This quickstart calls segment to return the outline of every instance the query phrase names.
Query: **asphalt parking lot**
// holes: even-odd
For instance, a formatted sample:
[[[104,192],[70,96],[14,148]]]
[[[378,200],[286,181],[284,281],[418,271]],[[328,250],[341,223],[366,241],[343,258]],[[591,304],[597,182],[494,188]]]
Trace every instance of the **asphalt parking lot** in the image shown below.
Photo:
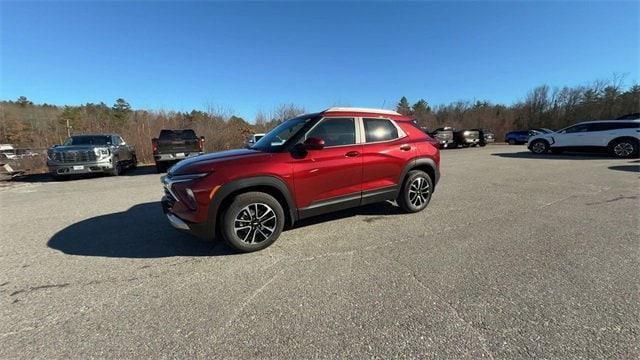
[[[52,182],[40,176],[0,188],[0,293],[0,358],[130,358],[145,357],[289,358],[312,357],[545,358],[638,358],[640,354],[640,161],[593,156],[532,156],[521,146],[496,146],[442,151],[442,179],[426,211],[410,215],[400,214],[392,204],[381,204],[314,219],[284,233],[273,246],[259,253],[233,255],[224,245],[204,243],[172,230],[163,216],[158,201],[162,194],[158,175],[145,167],[125,176]]]

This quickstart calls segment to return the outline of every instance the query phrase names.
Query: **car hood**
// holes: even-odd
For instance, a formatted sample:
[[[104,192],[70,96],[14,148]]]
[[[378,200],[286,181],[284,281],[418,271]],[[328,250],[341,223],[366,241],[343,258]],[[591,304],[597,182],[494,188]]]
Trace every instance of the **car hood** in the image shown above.
[[[91,150],[97,148],[107,148],[110,146],[106,145],[70,145],[66,146],[59,146],[50,148],[51,151],[59,152],[74,151],[84,151]]]
[[[201,167],[210,165],[218,162],[232,160],[231,159],[252,157],[265,155],[265,153],[260,151],[249,149],[235,149],[233,150],[229,150],[204,154],[188,158],[177,163],[169,169],[168,175],[180,175],[200,172]]]

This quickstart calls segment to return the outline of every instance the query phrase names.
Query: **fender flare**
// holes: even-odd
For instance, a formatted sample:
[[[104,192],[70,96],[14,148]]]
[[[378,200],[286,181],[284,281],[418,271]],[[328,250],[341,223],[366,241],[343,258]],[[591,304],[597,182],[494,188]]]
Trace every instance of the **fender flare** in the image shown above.
[[[411,170],[418,167],[428,167],[432,170],[434,178],[432,179],[434,188],[435,188],[439,180],[440,176],[439,168],[438,167],[433,159],[426,157],[419,157],[409,162],[402,171],[398,182],[399,186],[399,192],[407,173]]]
[[[208,219],[209,225],[215,232],[216,222],[220,211],[220,207],[229,196],[241,190],[259,186],[264,186],[273,188],[279,192],[286,203],[288,213],[291,224],[297,221],[297,211],[292,193],[287,184],[281,179],[275,176],[269,175],[262,175],[253,177],[237,179],[223,185],[215,195],[209,205],[208,214]]]

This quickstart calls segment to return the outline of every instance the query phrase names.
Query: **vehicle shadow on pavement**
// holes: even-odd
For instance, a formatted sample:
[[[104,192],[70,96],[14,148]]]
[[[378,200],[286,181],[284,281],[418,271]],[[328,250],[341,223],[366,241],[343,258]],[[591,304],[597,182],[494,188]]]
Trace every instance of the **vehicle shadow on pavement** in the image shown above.
[[[48,173],[41,173],[37,174],[29,174],[16,177],[10,181],[17,183],[35,183],[58,182],[72,181],[74,180],[95,178],[104,177],[110,177],[109,175],[101,173],[75,175],[67,178],[55,179]],[[140,166],[134,169],[128,169],[119,176],[134,176],[156,174],[155,166],[151,165],[146,165]]]
[[[586,153],[573,152],[573,153],[566,152],[561,154],[553,154],[549,153],[545,154],[536,154],[526,151],[528,152],[506,153],[494,153],[490,155],[495,156],[506,158],[536,159],[539,160],[591,160],[616,159],[610,155],[605,153],[600,154]]]
[[[618,165],[614,166],[610,166],[609,169],[613,170],[629,172],[633,172],[640,173],[640,165]]]
[[[401,214],[402,210],[397,206],[388,201],[386,202],[376,203],[359,207],[333,212],[302,220],[296,223],[294,228],[298,228],[315,225],[326,222],[336,220],[357,216],[369,216],[363,219],[364,222],[370,223],[379,219],[383,216]]]
[[[152,202],[135,205],[126,211],[90,218],[71,225],[59,231],[48,241],[47,246],[67,254],[74,255],[125,258],[155,258],[179,256],[215,256],[234,255],[234,251],[221,242],[207,242],[173,229],[166,220],[159,202]]]

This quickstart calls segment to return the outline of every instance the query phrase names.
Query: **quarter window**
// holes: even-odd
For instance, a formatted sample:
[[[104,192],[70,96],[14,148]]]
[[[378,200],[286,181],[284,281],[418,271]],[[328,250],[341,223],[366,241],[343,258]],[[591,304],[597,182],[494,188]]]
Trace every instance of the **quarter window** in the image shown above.
[[[395,139],[399,137],[398,130],[394,124],[390,120],[386,119],[367,118],[363,118],[364,125],[365,131],[365,136],[366,142],[373,142],[386,141]]]
[[[306,138],[315,137],[324,140],[326,147],[335,146],[351,145],[356,143],[356,137],[355,122],[354,118],[325,118],[318,123],[307,135]]]

